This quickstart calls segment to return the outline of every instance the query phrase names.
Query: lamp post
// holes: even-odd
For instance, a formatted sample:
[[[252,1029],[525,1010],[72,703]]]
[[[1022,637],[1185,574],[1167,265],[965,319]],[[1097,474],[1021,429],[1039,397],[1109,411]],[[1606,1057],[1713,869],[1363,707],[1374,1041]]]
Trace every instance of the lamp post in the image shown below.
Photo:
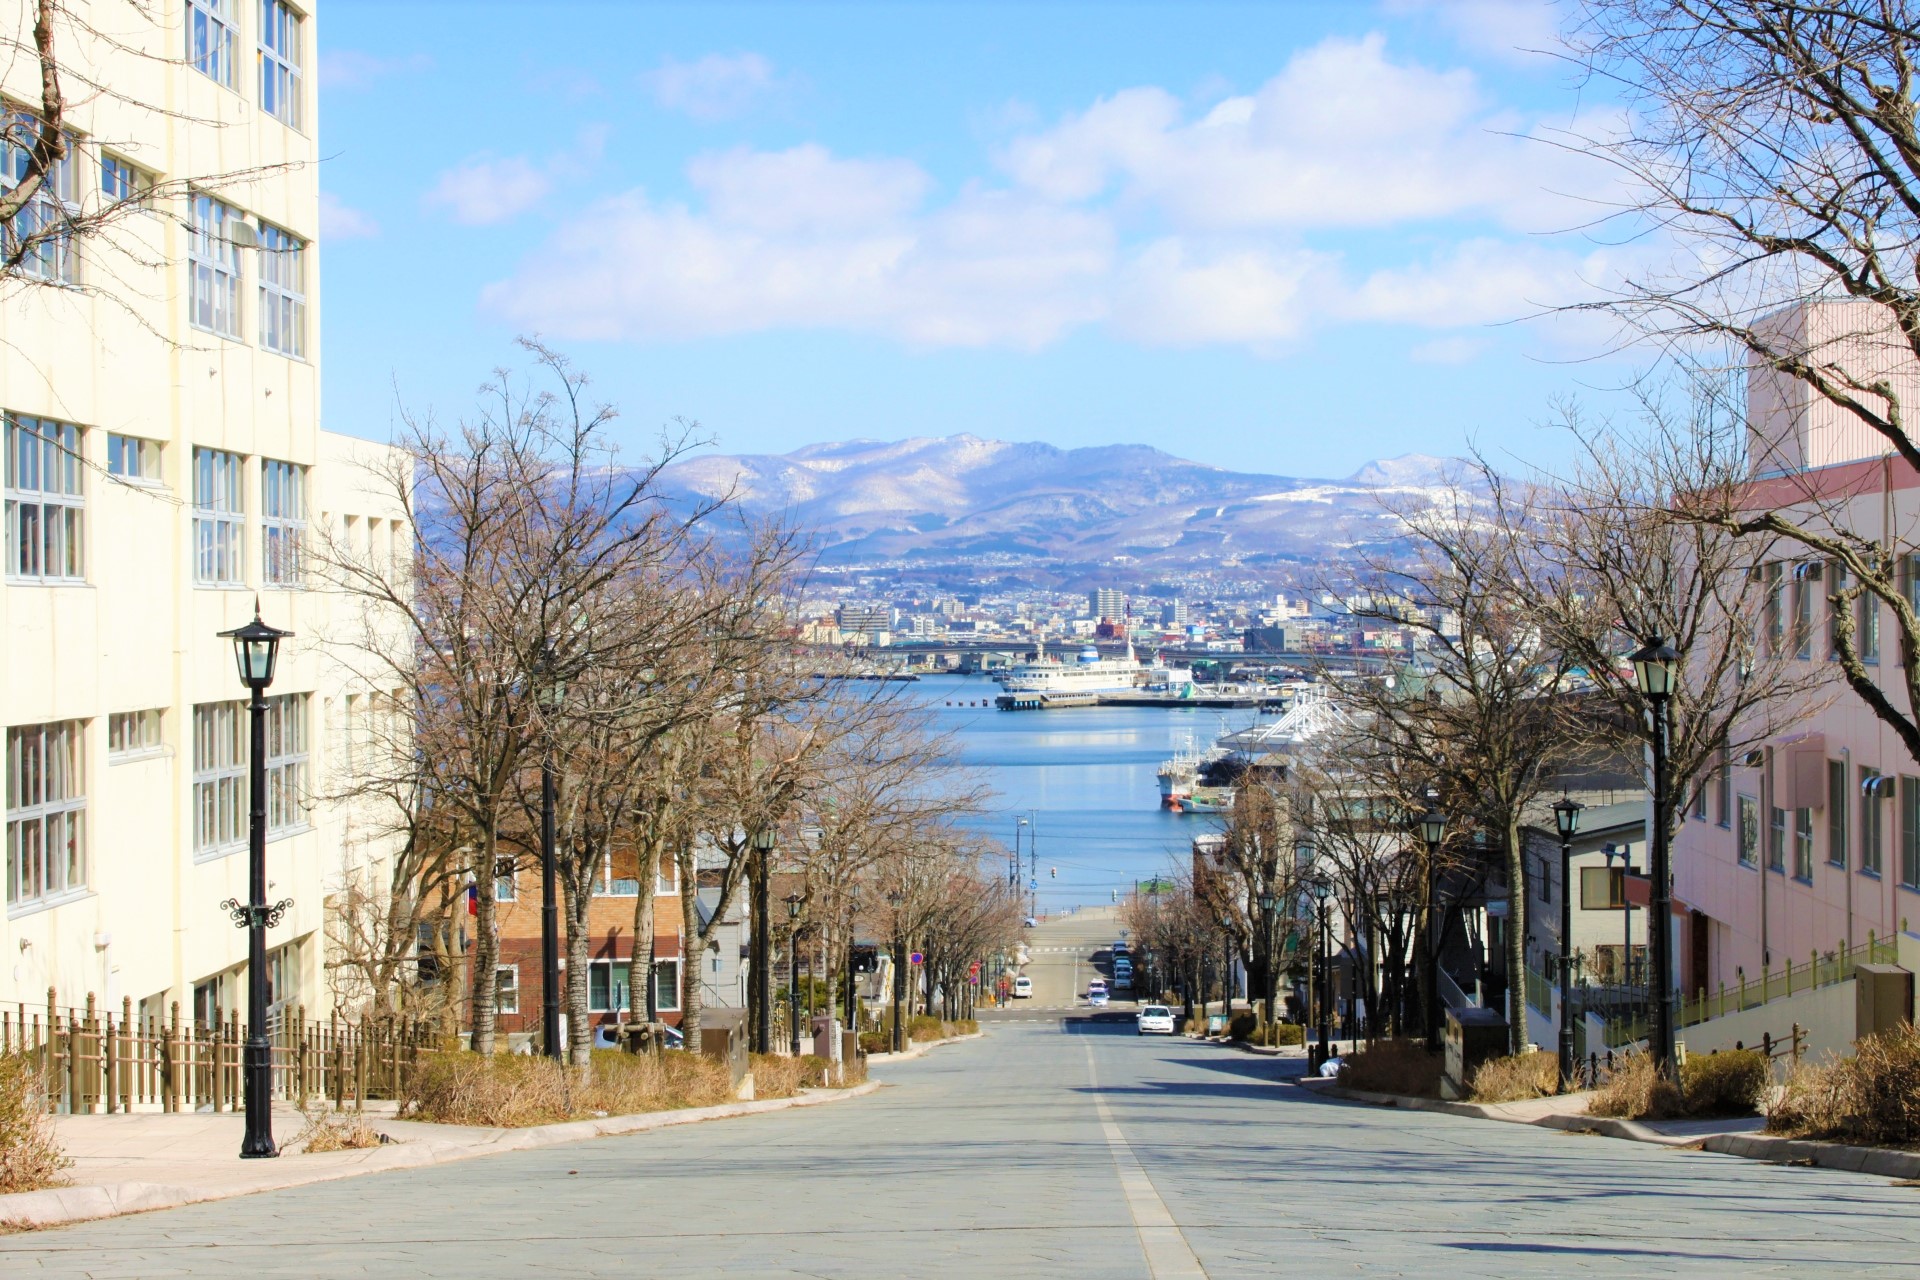
[[[785,897],[790,925],[790,975],[789,994],[790,1048],[793,1057],[799,1058],[801,1048],[798,983],[799,969],[799,953],[798,942],[800,934],[799,919],[804,898],[800,893],[796,892]]]
[[[1331,957],[1329,950],[1328,899],[1333,885],[1324,877],[1316,876],[1310,883],[1310,891],[1317,904],[1319,917],[1319,941],[1316,967],[1323,964],[1318,1022],[1318,1055],[1311,1065],[1316,1069],[1329,1058],[1330,1008],[1333,992]]]
[[[750,884],[752,892],[752,938],[750,955],[753,1020],[750,1039],[755,1052],[768,1053],[772,1052],[771,1023],[771,956],[769,907],[770,879],[770,854],[776,843],[776,835],[772,825],[757,828],[751,833],[750,844],[753,851]]]
[[[1649,864],[1651,883],[1647,928],[1654,989],[1650,1043],[1656,1071],[1671,1080],[1675,1073],[1674,980],[1671,947],[1671,898],[1672,890],[1667,763],[1671,699],[1675,690],[1680,655],[1657,634],[1630,656],[1638,689],[1649,705],[1652,722],[1653,828]]]
[[[847,1025],[856,1033],[856,1044],[858,1035],[857,994],[855,963],[855,952],[857,941],[859,900],[857,890],[849,892],[846,971],[846,1007]]]
[[[1273,940],[1273,920],[1277,900],[1269,886],[1262,891],[1258,898],[1262,932],[1261,943],[1262,967],[1262,997],[1264,1004],[1264,1018],[1269,1024],[1278,1022],[1273,1010],[1276,992],[1275,962]]]
[[[903,1050],[902,1006],[906,996],[906,984],[903,927],[900,909],[905,897],[899,892],[894,890],[886,896],[893,911],[893,968],[892,1052],[898,1053]]]
[[[1552,806],[1560,839],[1562,882],[1558,968],[1559,988],[1559,1016],[1558,1021],[1559,1075],[1562,1091],[1570,1087],[1573,1067],[1573,1029],[1569,1011],[1572,945],[1571,940],[1571,845],[1573,836],[1578,832],[1581,812],[1585,806],[1564,796]]]
[[[1304,885],[1314,865],[1317,855],[1317,850],[1311,839],[1303,836],[1295,842],[1295,875],[1296,885]],[[1303,1011],[1302,1025],[1311,1020],[1314,1007],[1315,981],[1314,965],[1310,962],[1308,968],[1306,991],[1306,1003]],[[1310,920],[1309,931],[1313,927]]]
[[[1602,851],[1610,870],[1616,855],[1619,859],[1622,872],[1622,884],[1621,901],[1624,924],[1619,983],[1625,989],[1630,983],[1631,923],[1632,904],[1625,897],[1625,878],[1631,872],[1630,861],[1630,845],[1618,847],[1608,842]]]
[[[1435,937],[1434,918],[1437,858],[1444,838],[1447,818],[1444,813],[1431,806],[1419,818],[1417,824],[1428,854],[1425,867],[1426,961],[1427,973],[1425,1014],[1427,1047],[1431,1052],[1439,1048],[1439,997],[1437,984],[1439,944]]]
[[[294,634],[263,623],[256,599],[256,616],[250,623],[218,634],[233,641],[240,680],[250,690],[249,857],[249,898],[244,905],[230,898],[221,904],[238,926],[249,930],[248,989],[248,1032],[244,1052],[244,1092],[245,1126],[241,1158],[265,1158],[278,1156],[271,1129],[272,1048],[267,1033],[268,978],[265,934],[291,904],[290,899],[268,904],[265,856],[267,813],[266,756],[266,718],[268,708],[264,693],[274,680],[278,643]]]

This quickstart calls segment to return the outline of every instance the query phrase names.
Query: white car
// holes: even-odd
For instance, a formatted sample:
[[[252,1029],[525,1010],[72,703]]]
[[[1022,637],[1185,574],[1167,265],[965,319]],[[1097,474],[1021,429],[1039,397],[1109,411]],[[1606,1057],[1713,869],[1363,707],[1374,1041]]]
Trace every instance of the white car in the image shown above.
[[[1031,978],[1021,975],[1014,980],[1012,991],[1012,995],[1014,999],[1031,998],[1033,994],[1033,986]]]
[[[1095,978],[1089,982],[1087,993],[1087,999],[1090,1006],[1097,1007],[1105,1006],[1108,1002],[1109,996],[1107,985],[1103,980]]]
[[[1169,1006],[1150,1004],[1141,1007],[1137,1016],[1137,1035],[1158,1034],[1172,1035],[1176,1032],[1174,1016]]]

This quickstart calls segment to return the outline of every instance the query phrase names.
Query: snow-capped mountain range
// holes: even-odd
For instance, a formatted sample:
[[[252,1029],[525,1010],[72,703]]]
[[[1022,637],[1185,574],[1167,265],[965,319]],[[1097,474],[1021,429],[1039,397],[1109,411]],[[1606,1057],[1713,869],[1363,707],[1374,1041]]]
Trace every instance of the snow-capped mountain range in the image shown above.
[[[1456,461],[1414,454],[1370,463],[1345,480],[1319,480],[1232,471],[1179,458],[1149,446],[1123,445],[1065,449],[1041,443],[1017,443],[960,435],[889,442],[862,440],[812,445],[781,455],[705,455],[675,463],[661,475],[666,491],[686,499],[734,494],[744,511],[756,515],[785,515],[812,533],[827,563],[939,562],[990,557],[1033,558],[1080,566],[1121,562],[1145,566],[1262,565],[1337,557],[1343,549],[1391,542],[1400,531],[1387,506],[1422,501],[1461,469]]]

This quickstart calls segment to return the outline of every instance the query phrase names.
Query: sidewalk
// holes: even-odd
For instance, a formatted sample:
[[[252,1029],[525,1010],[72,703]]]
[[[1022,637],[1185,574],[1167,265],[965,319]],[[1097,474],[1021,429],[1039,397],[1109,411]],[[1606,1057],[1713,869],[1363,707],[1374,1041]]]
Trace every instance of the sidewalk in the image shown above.
[[[234,1113],[55,1116],[56,1139],[75,1164],[67,1172],[70,1186],[0,1196],[0,1230],[48,1227],[121,1214],[147,1211],[378,1172],[425,1166],[590,1139],[839,1101],[873,1092],[881,1085],[872,1081],[846,1090],[807,1090],[796,1097],[594,1119],[515,1129],[452,1126],[394,1119],[390,1103],[384,1115],[370,1110],[366,1118],[393,1142],[370,1148],[310,1155],[284,1151],[306,1124],[292,1107],[276,1104],[272,1126],[284,1153],[276,1159],[242,1160],[238,1155],[245,1119]]]

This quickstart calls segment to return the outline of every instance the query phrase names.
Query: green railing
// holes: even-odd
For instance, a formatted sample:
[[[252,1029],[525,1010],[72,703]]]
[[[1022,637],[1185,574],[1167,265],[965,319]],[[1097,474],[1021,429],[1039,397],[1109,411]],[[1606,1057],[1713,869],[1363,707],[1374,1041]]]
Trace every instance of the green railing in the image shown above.
[[[1526,995],[1527,1003],[1538,1012],[1549,1017],[1553,1014],[1553,998],[1554,982],[1529,964],[1526,967]]]

